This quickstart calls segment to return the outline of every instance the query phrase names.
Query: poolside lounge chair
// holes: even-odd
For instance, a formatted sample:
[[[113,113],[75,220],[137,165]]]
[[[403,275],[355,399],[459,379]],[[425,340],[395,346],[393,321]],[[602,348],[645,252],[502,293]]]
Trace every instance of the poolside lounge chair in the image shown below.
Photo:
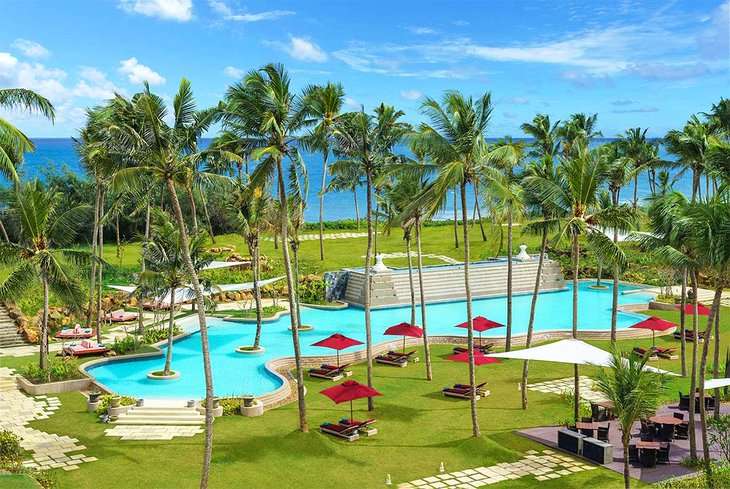
[[[643,348],[639,347],[634,347],[632,351],[633,354],[642,357],[646,356],[648,353],[650,361],[651,360],[657,360],[658,358],[655,351],[650,349],[651,350],[647,350]]]
[[[72,344],[63,348],[62,355],[77,356],[100,355],[109,352],[109,348],[100,343],[85,340],[78,344]]]
[[[138,317],[138,313],[134,312],[128,312],[122,309],[119,309],[105,315],[105,320],[113,322],[127,322],[136,320]]]
[[[417,352],[414,350],[409,352],[405,352],[389,351],[387,355],[395,357],[406,357],[404,358],[409,359]]]
[[[452,387],[446,387],[441,390],[443,394],[448,397],[453,397],[463,399],[470,399],[473,391],[471,386],[467,384],[456,384]],[[476,386],[476,399],[488,396],[491,392],[482,388],[486,385],[486,381]]]
[[[387,354],[381,355],[375,357],[375,361],[378,363],[395,366],[402,367],[407,366],[408,362],[408,355],[401,354],[399,355],[393,355],[389,351]]]
[[[339,424],[346,426],[352,426],[356,427],[358,433],[368,436],[372,436],[376,435],[378,431],[377,428],[373,428],[372,426],[377,420],[373,418],[363,421],[355,420],[344,418],[341,419]]]
[[[336,381],[341,379],[345,375],[345,371],[349,364],[346,364],[338,367],[332,365],[324,364],[319,368],[312,368],[308,370],[308,375],[312,377]]]
[[[492,352],[492,348],[494,347],[494,343],[488,343],[480,346],[475,344],[475,351],[480,349],[482,353],[487,354]],[[462,353],[468,351],[467,347],[456,346],[452,349],[454,354]]]
[[[654,347],[654,351],[657,356],[663,359],[674,360],[678,359],[678,355],[676,355],[676,350],[673,348]]]
[[[73,328],[69,328],[63,329],[57,332],[54,337],[58,339],[84,339],[91,338],[94,334],[94,330],[91,328],[82,328],[78,324]]]
[[[320,425],[320,431],[324,433],[339,437],[351,442],[359,439],[358,428],[356,425],[347,425],[331,423],[326,422]]]
[[[694,331],[687,329],[685,329],[685,339],[688,341],[693,341],[694,337]],[[676,330],[673,334],[674,338],[680,341],[682,337],[681,330]],[[704,331],[699,331],[697,335],[699,343],[703,342],[704,338]]]

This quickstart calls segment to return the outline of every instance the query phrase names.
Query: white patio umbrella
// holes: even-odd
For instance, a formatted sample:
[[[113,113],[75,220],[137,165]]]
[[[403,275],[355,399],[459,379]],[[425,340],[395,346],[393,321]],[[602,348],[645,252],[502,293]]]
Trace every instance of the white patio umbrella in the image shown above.
[[[709,379],[704,382],[704,390],[708,390],[730,386],[730,378],[718,378],[716,379]]]
[[[591,365],[601,367],[608,367],[612,364],[613,354],[577,339],[566,339],[555,342],[526,349],[487,355],[492,357],[514,359],[531,360],[563,363],[575,365]],[[660,374],[677,375],[677,374],[646,365],[644,370]],[[576,406],[579,399],[579,393],[576,388],[575,395]]]

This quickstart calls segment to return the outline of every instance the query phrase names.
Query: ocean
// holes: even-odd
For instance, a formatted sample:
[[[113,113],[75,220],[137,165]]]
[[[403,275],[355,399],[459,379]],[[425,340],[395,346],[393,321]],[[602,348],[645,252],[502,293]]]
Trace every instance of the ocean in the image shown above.
[[[21,168],[21,177],[25,179],[39,178],[43,179],[51,172],[57,173],[67,170],[81,175],[85,173],[80,163],[71,138],[39,138],[33,140],[36,146],[36,151],[25,155],[25,160]],[[309,181],[309,188],[305,218],[308,222],[318,222],[318,194],[322,171],[321,154],[303,152],[303,157],[306,164]],[[325,221],[355,218],[355,206],[352,192],[334,192],[325,194]],[[675,183],[675,189],[687,193],[691,192],[691,181],[689,175],[684,175]],[[650,195],[648,180],[644,172],[639,178],[638,193],[641,198]],[[453,215],[453,199],[449,198],[446,206],[438,217],[449,217]],[[360,215],[364,215],[365,197],[364,189],[359,190],[357,197]],[[629,200],[633,195],[633,183],[622,190],[622,199]],[[673,159],[660,147],[660,157],[667,160]],[[608,143],[610,139],[595,140],[595,144]],[[468,202],[473,202],[473,198],[470,194]],[[207,144],[210,140],[204,140],[202,144]]]

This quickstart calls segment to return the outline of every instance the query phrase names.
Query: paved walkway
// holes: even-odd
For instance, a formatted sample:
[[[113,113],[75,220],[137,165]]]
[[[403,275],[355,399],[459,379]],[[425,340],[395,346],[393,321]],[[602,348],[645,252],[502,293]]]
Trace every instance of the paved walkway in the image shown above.
[[[698,291],[698,301],[707,305],[712,303],[714,296],[714,291],[709,289],[699,288]],[[649,288],[641,289],[640,292],[643,293],[647,292],[659,295],[665,293],[665,288],[661,287],[651,287]],[[721,300],[721,304],[730,307],[730,290],[726,290],[722,293]],[[676,297],[681,297],[681,286],[673,286],[671,290],[672,294]]]
[[[436,259],[444,262],[448,264],[460,264],[461,262],[451,257],[445,255],[427,254],[422,254],[422,257],[426,257]],[[405,252],[394,252],[392,253],[382,253],[381,255],[382,259],[402,258],[406,258],[409,254]],[[411,251],[411,256],[413,259],[417,259],[417,253]],[[365,258],[364,254],[361,258]]]
[[[324,240],[340,239],[359,238],[363,238],[367,237],[367,232],[347,232],[345,233],[327,233],[322,236]],[[319,240],[319,234],[304,234],[299,236],[299,241],[310,241]],[[263,240],[268,241],[274,241],[273,237],[264,237]]]
[[[528,390],[536,391],[544,393],[550,393],[560,395],[567,392],[573,393],[574,387],[574,377],[560,379],[527,385]],[[599,402],[607,400],[605,396],[601,393],[593,390],[594,381],[590,378],[586,376],[579,376],[579,393],[581,398],[589,402]]]
[[[105,430],[105,436],[112,437],[120,437],[121,440],[170,440],[176,437],[191,437],[204,431],[202,427],[198,426],[177,426],[155,425],[117,425],[113,427]]]
[[[440,489],[445,488],[472,489],[494,484],[505,481],[528,477],[535,483],[558,478],[587,470],[594,470],[598,467],[572,457],[557,453],[547,448],[540,453],[533,450],[528,451],[522,459],[511,463],[502,463],[491,466],[481,467],[437,475],[399,484],[397,489]]]
[[[67,471],[78,469],[80,464],[97,460],[97,458],[88,456],[82,453],[74,453],[87,449],[84,445],[78,444],[79,440],[74,438],[44,432],[27,426],[30,421],[44,419],[54,414],[61,406],[60,400],[56,397],[41,396],[29,397],[23,394],[17,387],[13,370],[0,366],[0,429],[9,430],[20,438],[22,448],[32,453],[32,458],[23,462],[26,467],[41,470],[60,468]]]

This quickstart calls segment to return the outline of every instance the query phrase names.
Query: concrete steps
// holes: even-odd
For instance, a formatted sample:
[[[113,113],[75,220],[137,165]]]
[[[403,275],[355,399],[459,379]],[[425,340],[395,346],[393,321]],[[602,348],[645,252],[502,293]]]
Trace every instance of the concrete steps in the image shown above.
[[[176,426],[201,425],[205,423],[205,417],[198,412],[195,408],[172,406],[167,407],[155,405],[153,406],[132,407],[124,414],[120,415],[114,423],[121,425],[155,425]]]
[[[6,348],[18,346],[24,346],[29,345],[17,331],[17,327],[13,319],[9,315],[7,310],[4,306],[0,305],[0,348]]]

